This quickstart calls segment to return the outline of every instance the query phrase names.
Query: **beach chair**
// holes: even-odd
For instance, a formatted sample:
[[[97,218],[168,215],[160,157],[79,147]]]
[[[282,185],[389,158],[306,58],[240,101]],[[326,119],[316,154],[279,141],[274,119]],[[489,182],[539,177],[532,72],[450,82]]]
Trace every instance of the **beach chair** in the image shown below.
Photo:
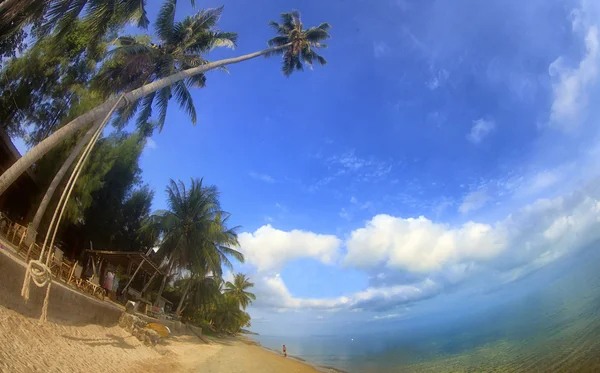
[[[35,243],[30,244],[26,254],[25,256],[25,260],[28,264],[29,260],[33,259],[37,260],[38,259],[41,252],[41,248],[38,244],[34,242]]]
[[[51,272],[57,277],[60,278],[60,273],[61,275],[63,260],[64,252],[56,247],[52,259],[50,263],[50,268]]]
[[[0,234],[6,235],[7,239],[8,235],[13,223],[12,222],[5,214],[1,213],[0,214]]]
[[[16,243],[15,239],[18,238],[18,242],[17,247],[21,244],[25,237],[27,233],[27,228],[17,223],[13,223],[12,230],[13,236],[11,241],[13,244],[17,244]]]
[[[77,288],[81,288],[83,284],[82,275],[83,271],[83,267],[77,263],[79,262],[77,260],[73,265],[69,274],[69,276],[67,280],[67,284],[74,284]]]

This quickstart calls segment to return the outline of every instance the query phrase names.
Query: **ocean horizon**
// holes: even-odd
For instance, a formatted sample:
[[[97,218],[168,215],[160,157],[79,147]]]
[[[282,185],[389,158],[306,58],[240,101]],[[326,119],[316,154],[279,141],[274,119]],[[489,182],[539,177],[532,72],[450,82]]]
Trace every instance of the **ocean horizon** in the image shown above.
[[[368,332],[353,334],[351,326],[344,334],[317,334],[288,336],[258,335],[251,337],[265,347],[279,352],[285,343],[289,355],[303,360],[316,366],[331,367],[350,373],[367,372],[387,372],[494,371],[499,372],[532,371],[555,372],[600,371],[600,270],[600,250],[593,247],[558,265],[545,268],[494,293],[495,297],[506,295],[507,301],[484,309],[427,322],[423,320],[403,320],[390,325],[388,331]],[[525,284],[534,288],[530,291],[511,298],[509,295]]]

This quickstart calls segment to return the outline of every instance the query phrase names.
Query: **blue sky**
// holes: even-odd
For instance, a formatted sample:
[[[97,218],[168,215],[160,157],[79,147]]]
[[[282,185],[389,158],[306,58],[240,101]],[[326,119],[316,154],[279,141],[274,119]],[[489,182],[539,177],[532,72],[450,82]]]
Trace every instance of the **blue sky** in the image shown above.
[[[226,5],[219,27],[240,33],[237,50],[215,50],[208,58],[213,60],[263,49],[272,33],[266,22],[295,7],[301,11],[305,25],[332,23],[330,47],[322,52],[330,64],[283,78],[277,58],[254,60],[230,67],[230,74],[210,72],[206,88],[192,92],[199,118],[195,127],[174,103],[170,108],[164,130],[150,140],[141,159],[145,180],[157,191],[154,208],[165,208],[163,190],[169,179],[200,177],[220,188],[224,208],[232,214],[232,223],[242,226],[239,242],[248,260],[235,268],[250,274],[256,284],[257,302],[250,308],[254,330],[267,334],[291,334],[289,324],[296,333],[389,325],[420,316],[442,315],[445,309],[472,309],[482,302],[501,302],[504,297],[491,292],[577,253],[599,238],[600,198],[598,191],[598,139],[600,49],[599,45],[600,5],[590,0],[479,1],[475,0],[277,1],[208,0],[197,4],[203,7]],[[178,4],[178,16],[195,11],[183,0]],[[158,8],[150,7],[150,19],[154,19]]]

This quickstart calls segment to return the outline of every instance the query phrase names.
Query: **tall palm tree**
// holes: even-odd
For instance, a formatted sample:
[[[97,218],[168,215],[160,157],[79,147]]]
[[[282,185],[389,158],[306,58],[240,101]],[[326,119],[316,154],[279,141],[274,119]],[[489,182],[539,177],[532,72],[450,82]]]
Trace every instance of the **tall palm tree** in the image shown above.
[[[322,24],[317,31],[308,32],[311,28],[298,34],[297,29],[290,29],[288,36],[289,43],[277,45],[267,49],[241,56],[207,63],[181,71],[147,84],[128,92],[123,96],[124,100],[116,98],[111,99],[72,121],[51,135],[24,155],[0,176],[0,195],[4,192],[17,178],[35,162],[50,150],[73,133],[87,124],[101,118],[113,108],[116,104],[119,109],[137,101],[148,95],[152,94],[185,79],[192,79],[196,76],[209,71],[263,56],[269,56],[283,52],[284,73],[289,70],[290,56],[296,70],[300,69],[297,59],[299,55],[301,59],[300,65],[310,59],[314,50],[323,47],[321,41],[329,38],[328,30],[329,24]],[[324,64],[326,60],[317,58],[319,64]],[[271,44],[282,42],[278,38],[277,41],[271,40]],[[320,35],[318,39],[313,39],[316,32]]]
[[[159,253],[166,259],[165,271],[157,299],[162,295],[168,277],[172,274],[174,270],[199,266],[220,277],[222,273],[222,265],[229,267],[233,266],[228,257],[232,257],[241,262],[245,261],[243,254],[233,248],[238,245],[237,236],[234,229],[229,229],[223,225],[226,221],[220,217],[224,214],[220,209],[219,195],[215,186],[204,187],[201,179],[192,179],[189,190],[182,181],[176,182],[172,180],[166,190],[169,209],[157,211],[147,219],[141,229],[142,233],[161,237]]]
[[[167,0],[160,10],[155,25],[157,40],[153,41],[149,36],[121,36],[114,41],[115,48],[110,51],[103,67],[93,83],[93,87],[98,88],[103,92],[121,93],[133,90],[146,84],[169,76],[181,71],[209,63],[201,55],[217,47],[234,47],[237,39],[237,34],[230,32],[224,32],[214,29],[222,13],[222,8],[202,10],[191,16],[186,17],[180,22],[175,21],[176,0]],[[165,87],[119,109],[116,125],[122,126],[127,122],[139,111],[138,124],[149,122],[153,106],[159,110],[158,121],[160,131],[164,125],[169,99],[174,95],[181,108],[188,114],[194,125],[197,119],[195,107],[188,88],[193,87],[201,88],[205,86],[206,78],[204,74],[199,74]]]
[[[256,300],[256,296],[252,293],[245,290],[254,287],[254,283],[250,282],[249,278],[245,274],[239,273],[234,276],[233,283],[228,281],[226,284],[225,293],[226,294],[237,300],[240,305],[245,310],[247,306],[252,303],[252,300]]]
[[[283,13],[281,16],[281,24],[271,20],[269,24],[276,32],[278,35],[268,41],[268,45],[273,48],[283,46],[290,45],[290,47],[276,50],[273,54],[283,55],[282,73],[287,76],[291,75],[295,70],[303,71],[303,65],[306,64],[312,69],[315,62],[322,66],[327,63],[326,59],[315,52],[315,49],[326,48],[328,45],[321,43],[330,37],[328,31],[331,27],[328,23],[322,23],[316,27],[311,27],[305,30],[302,23],[300,14],[296,9],[289,13]]]
[[[237,35],[234,33],[217,31],[213,30],[222,12],[222,8],[199,11],[196,15],[186,17],[182,22],[175,22],[175,14],[176,0],[168,0],[162,7],[157,17],[156,28],[159,44],[152,43],[149,37],[139,37],[126,36],[118,38],[115,43],[116,47],[110,51],[109,56],[102,69],[94,79],[92,87],[103,93],[118,93],[138,88],[142,85],[173,74],[173,73],[206,63],[201,54],[219,46],[234,47]],[[158,128],[162,130],[166,117],[168,104],[173,92],[178,103],[189,115],[192,123],[196,124],[196,111],[188,87],[204,87],[206,79],[203,73],[186,80],[177,82],[171,86],[167,86],[119,109],[115,123],[118,127],[122,127],[141,109],[137,121],[138,128],[145,125],[150,121],[153,105],[158,106],[159,111]],[[28,244],[33,241],[46,210],[56,190],[83,148],[90,140],[96,129],[90,128],[62,165],[47,190],[37,210],[29,230],[31,234],[27,240]]]

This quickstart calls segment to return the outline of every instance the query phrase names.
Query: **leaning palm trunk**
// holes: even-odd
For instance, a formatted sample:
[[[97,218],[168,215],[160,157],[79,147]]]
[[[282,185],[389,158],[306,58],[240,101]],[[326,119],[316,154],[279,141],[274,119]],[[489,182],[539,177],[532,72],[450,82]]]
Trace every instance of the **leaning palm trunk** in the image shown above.
[[[192,278],[190,278],[187,283],[185,287],[184,291],[177,307],[175,315],[178,317],[179,317],[181,310],[182,312],[182,308],[185,298],[186,298],[192,283]]]
[[[16,162],[0,176],[0,195],[26,170],[34,163],[49,151],[69,136],[87,124],[103,118],[111,109],[116,104],[117,109],[136,101],[149,94],[171,85],[175,83],[202,73],[224,66],[238,63],[261,56],[271,54],[277,51],[291,46],[291,42],[284,45],[271,48],[241,56],[217,61],[183,71],[170,76],[145,85],[139,88],[124,94],[124,99],[117,103],[118,98],[114,98],[96,107],[85,114],[81,115],[58,130],[34,147]]]
[[[158,305],[158,302],[161,297],[165,287],[167,279],[170,274],[174,264],[173,256],[174,258],[174,253],[170,253],[172,254],[169,257],[169,263],[166,271],[162,279],[161,285],[159,289],[159,291],[155,300],[154,305]]]
[[[1,3],[0,4],[0,12],[1,12],[8,9],[11,6],[15,4],[16,4],[17,0],[6,0]]]
[[[28,235],[26,241],[27,245],[28,245],[35,241],[39,226],[47,208],[57,188],[83,148],[89,141],[96,131],[98,127],[102,122],[99,123],[91,127],[77,144],[63,164],[55,176],[47,190],[39,206],[29,229],[28,230]]]

